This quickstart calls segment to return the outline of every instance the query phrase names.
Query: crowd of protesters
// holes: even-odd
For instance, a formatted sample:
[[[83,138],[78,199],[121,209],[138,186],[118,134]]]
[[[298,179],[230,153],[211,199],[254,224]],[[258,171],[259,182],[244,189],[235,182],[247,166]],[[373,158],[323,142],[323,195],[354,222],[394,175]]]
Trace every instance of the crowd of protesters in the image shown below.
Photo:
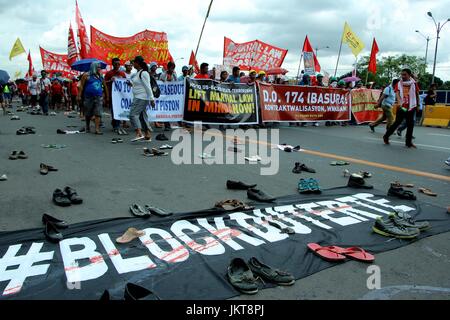
[[[154,62],[149,63],[139,56],[132,61],[128,61],[122,66],[119,58],[111,59],[112,69],[104,74],[99,63],[92,63],[90,71],[71,79],[56,77],[49,79],[47,72],[43,70],[40,75],[34,73],[31,79],[8,83],[0,87],[0,102],[4,112],[11,105],[13,96],[18,94],[24,106],[28,106],[44,115],[49,115],[49,109],[55,111],[77,111],[86,123],[86,132],[91,132],[90,123],[94,121],[96,134],[101,136],[104,125],[102,121],[103,112],[107,110],[111,115],[111,124],[113,131],[119,134],[128,134],[125,129],[130,127],[127,121],[115,120],[112,102],[112,86],[115,79],[126,79],[129,85],[133,87],[134,98],[130,114],[129,121],[136,133],[135,141],[146,139],[151,140],[152,125],[148,121],[145,108],[148,104],[154,105],[155,99],[159,97],[157,81],[167,82],[181,81],[187,78],[216,80],[220,82],[253,85],[259,82],[279,84],[290,84],[284,76],[269,76],[263,71],[250,70],[247,76],[238,66],[232,69],[231,74],[223,70],[218,74],[216,68],[210,70],[208,63],[202,63],[197,74],[192,66],[183,66],[181,75],[177,77],[175,62],[169,62],[164,70],[158,74],[159,66]],[[419,96],[419,86],[416,78],[409,69],[403,69],[400,79],[395,79],[384,87],[377,106],[383,112],[379,119],[368,125],[372,131],[383,122],[387,121],[384,143],[389,144],[389,137],[396,132],[400,137],[406,128],[406,147],[415,148],[413,132],[415,123],[422,117],[423,105],[434,105],[436,101],[436,85],[432,85],[425,94]],[[310,86],[346,89],[350,90],[364,88],[362,82],[350,83],[332,76],[326,82],[322,74],[310,75],[302,72],[300,79],[296,84],[300,86]],[[154,123],[153,126],[168,130],[172,128],[170,123]],[[344,126],[348,123],[325,122],[325,125],[330,126],[339,124]],[[290,123],[291,126],[305,126],[305,123]],[[370,82],[366,87],[370,89],[375,85]],[[353,118],[348,124],[356,124]],[[312,123],[314,127],[320,123]],[[396,107],[395,118],[393,111]],[[180,127],[185,125],[179,122]],[[261,123],[259,127],[265,126]]]

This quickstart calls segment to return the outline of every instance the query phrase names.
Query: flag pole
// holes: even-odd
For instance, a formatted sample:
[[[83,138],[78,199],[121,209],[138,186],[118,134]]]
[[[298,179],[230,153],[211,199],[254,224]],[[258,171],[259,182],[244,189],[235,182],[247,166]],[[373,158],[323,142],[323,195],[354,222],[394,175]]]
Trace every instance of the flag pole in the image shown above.
[[[303,60],[303,54],[302,52],[299,64],[297,76],[297,80],[300,80],[299,76],[300,77],[301,64]]]
[[[334,76],[335,78],[337,74],[338,64],[339,66],[340,57],[342,49],[343,39],[344,37],[345,27],[344,25],[344,29],[343,34],[341,38],[341,41],[338,55],[337,62],[335,70]]]
[[[200,44],[204,30],[207,20],[209,16],[212,5],[214,0],[211,0],[204,22],[201,32],[198,42],[198,44],[195,53],[196,58]]]

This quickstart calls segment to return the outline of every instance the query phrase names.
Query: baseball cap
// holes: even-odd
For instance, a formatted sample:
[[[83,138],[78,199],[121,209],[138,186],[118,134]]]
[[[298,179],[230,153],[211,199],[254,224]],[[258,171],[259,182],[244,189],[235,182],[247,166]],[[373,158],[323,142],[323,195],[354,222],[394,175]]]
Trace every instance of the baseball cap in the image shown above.
[[[126,61],[124,65],[127,66],[132,66],[132,65],[131,61]]]
[[[183,66],[182,69],[182,71],[188,71],[189,69],[189,67],[187,66]]]
[[[151,62],[149,65],[149,67],[150,69],[154,67],[157,67],[158,66],[156,62]]]

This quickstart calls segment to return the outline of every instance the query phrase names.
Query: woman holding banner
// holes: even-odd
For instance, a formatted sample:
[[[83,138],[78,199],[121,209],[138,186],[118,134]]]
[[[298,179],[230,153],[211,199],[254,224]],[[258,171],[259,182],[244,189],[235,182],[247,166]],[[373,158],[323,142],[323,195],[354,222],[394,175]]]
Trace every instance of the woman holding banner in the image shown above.
[[[134,68],[138,71],[131,76],[131,82],[127,83],[133,87],[133,101],[131,105],[130,115],[129,115],[131,123],[136,132],[136,137],[131,141],[134,142],[144,140],[151,141],[151,129],[148,120],[147,107],[150,103],[153,108],[155,105],[155,100],[150,82],[150,78],[149,69],[147,64],[142,56],[139,56],[134,59]],[[142,130],[145,130],[145,135],[143,135]]]

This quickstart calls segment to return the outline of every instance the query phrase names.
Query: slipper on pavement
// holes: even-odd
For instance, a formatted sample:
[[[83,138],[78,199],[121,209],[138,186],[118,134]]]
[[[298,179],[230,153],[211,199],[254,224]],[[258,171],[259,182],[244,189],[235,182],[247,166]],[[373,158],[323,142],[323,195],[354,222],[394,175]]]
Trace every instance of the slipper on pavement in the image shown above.
[[[122,236],[116,239],[116,242],[122,244],[126,244],[132,242],[132,241],[145,235],[145,232],[143,231],[138,230],[135,228],[129,228]]]
[[[437,197],[438,195],[430,190],[431,189],[423,188],[419,188],[419,192],[420,192],[426,195],[434,197]]]
[[[371,262],[375,261],[375,257],[371,254],[367,252],[363,249],[359,247],[343,248],[336,246],[330,246],[329,249],[335,253],[343,255],[347,257],[358,261],[371,263]]]
[[[311,243],[307,245],[310,250],[323,259],[328,261],[331,262],[342,262],[346,260],[345,256],[332,251],[327,247],[323,247],[315,243]]]

